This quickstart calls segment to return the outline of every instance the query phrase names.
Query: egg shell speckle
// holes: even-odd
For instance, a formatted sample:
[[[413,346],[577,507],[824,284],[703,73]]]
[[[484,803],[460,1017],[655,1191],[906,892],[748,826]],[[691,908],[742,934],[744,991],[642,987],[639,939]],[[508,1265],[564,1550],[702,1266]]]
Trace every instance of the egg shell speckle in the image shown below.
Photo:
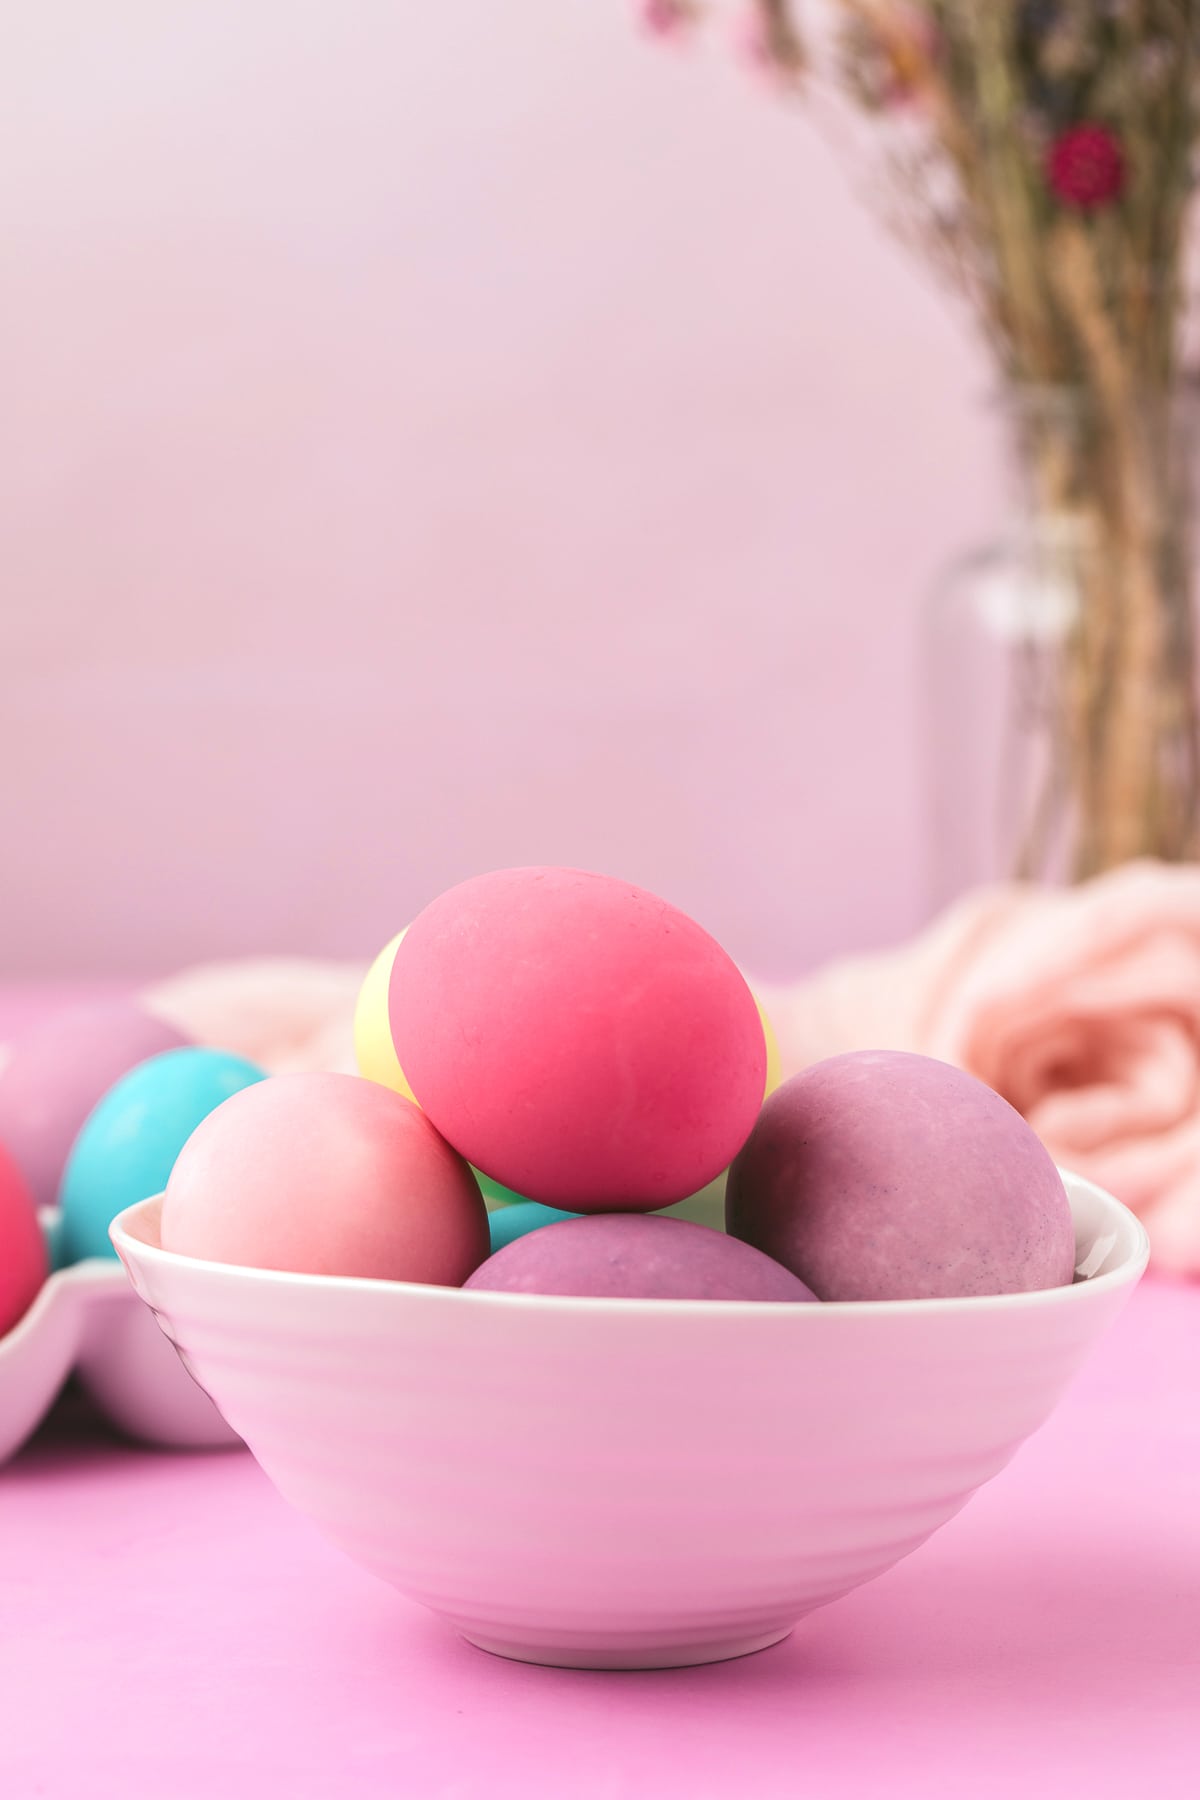
[[[824,1300],[918,1299],[1023,1292],[1072,1282],[1074,1241],[1069,1202],[1049,1153],[1020,1114],[985,1084],[949,1064],[909,1053],[866,1050],[829,1059],[790,1079],[767,1100],[752,1134],[730,1169],[726,1192],[727,1228],[788,1266]]]
[[[442,1133],[471,1163],[522,1196],[580,1212],[654,1209],[688,1197],[721,1172],[744,1141],[762,1103],[767,1052],[757,1004],[735,964],[702,928],[666,902],[628,883],[576,870],[507,869],[476,878],[440,896],[415,919],[395,955],[389,1000],[394,1047],[418,1101]]]

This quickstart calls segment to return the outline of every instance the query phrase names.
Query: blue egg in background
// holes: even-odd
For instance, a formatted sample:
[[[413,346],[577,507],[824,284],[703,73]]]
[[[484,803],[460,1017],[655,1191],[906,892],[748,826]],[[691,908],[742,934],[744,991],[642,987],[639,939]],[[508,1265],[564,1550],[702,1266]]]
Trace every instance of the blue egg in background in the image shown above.
[[[107,1233],[112,1220],[127,1207],[162,1191],[183,1145],[199,1123],[223,1101],[244,1088],[266,1078],[266,1072],[248,1060],[220,1050],[191,1046],[165,1051],[135,1066],[105,1093],[83,1123],[68,1158],[57,1198],[62,1211],[60,1261],[73,1262],[92,1256],[116,1256]]]
[[[550,1224],[579,1217],[575,1213],[564,1211],[538,1202],[524,1201],[519,1203],[501,1207],[489,1213],[489,1223],[492,1253],[530,1232]]]

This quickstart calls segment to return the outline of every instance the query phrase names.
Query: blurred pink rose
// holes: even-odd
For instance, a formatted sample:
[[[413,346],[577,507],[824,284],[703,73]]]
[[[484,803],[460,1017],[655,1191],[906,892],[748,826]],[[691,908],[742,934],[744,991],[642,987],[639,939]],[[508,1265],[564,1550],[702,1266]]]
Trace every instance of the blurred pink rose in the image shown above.
[[[1066,891],[1007,886],[969,894],[908,947],[833,964],[807,980],[785,989],[756,986],[777,1028],[785,1074],[843,1050],[868,1047],[909,1048],[963,1066],[1006,1096],[1030,1121],[1059,1163],[1100,1182],[1143,1216],[1160,1267],[1200,1275],[1200,868],[1142,862]]]

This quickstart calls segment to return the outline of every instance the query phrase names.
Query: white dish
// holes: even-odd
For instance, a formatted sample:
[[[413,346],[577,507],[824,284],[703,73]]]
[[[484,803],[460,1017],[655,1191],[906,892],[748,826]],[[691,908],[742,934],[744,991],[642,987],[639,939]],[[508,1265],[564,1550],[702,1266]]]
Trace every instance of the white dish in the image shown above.
[[[73,1371],[109,1421],[136,1438],[165,1447],[214,1448],[236,1444],[239,1439],[187,1373],[130,1286],[124,1270],[117,1260],[93,1258],[52,1273],[20,1322],[0,1339],[0,1463],[17,1452],[42,1421]],[[49,1243],[53,1244],[55,1220],[46,1216],[44,1223]]]
[[[941,1527],[1047,1418],[1075,1371],[1125,1302],[1147,1264],[1147,1235],[1131,1213],[1092,1184],[1067,1176],[1082,1277],[1075,1285],[1031,1293],[957,1300],[805,1305],[574,1299],[278,1273],[187,1259],[161,1249],[158,1199],[140,1203],[116,1220],[112,1235],[137,1291],[283,1495],[354,1559],[441,1615],[479,1647],[522,1660],[583,1667],[663,1667],[729,1658],[777,1642],[803,1615],[882,1573]]]

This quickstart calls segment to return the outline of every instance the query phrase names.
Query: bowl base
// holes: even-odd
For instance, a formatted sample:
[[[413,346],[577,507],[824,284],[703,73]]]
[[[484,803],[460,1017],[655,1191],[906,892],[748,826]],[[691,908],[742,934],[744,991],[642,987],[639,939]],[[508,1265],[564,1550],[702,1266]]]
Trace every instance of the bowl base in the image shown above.
[[[542,1666],[584,1670],[635,1671],[689,1667],[744,1657],[778,1644],[791,1635],[792,1624],[755,1635],[687,1643],[649,1644],[628,1648],[522,1643],[510,1643],[460,1629],[460,1635],[476,1648],[502,1658]]]

